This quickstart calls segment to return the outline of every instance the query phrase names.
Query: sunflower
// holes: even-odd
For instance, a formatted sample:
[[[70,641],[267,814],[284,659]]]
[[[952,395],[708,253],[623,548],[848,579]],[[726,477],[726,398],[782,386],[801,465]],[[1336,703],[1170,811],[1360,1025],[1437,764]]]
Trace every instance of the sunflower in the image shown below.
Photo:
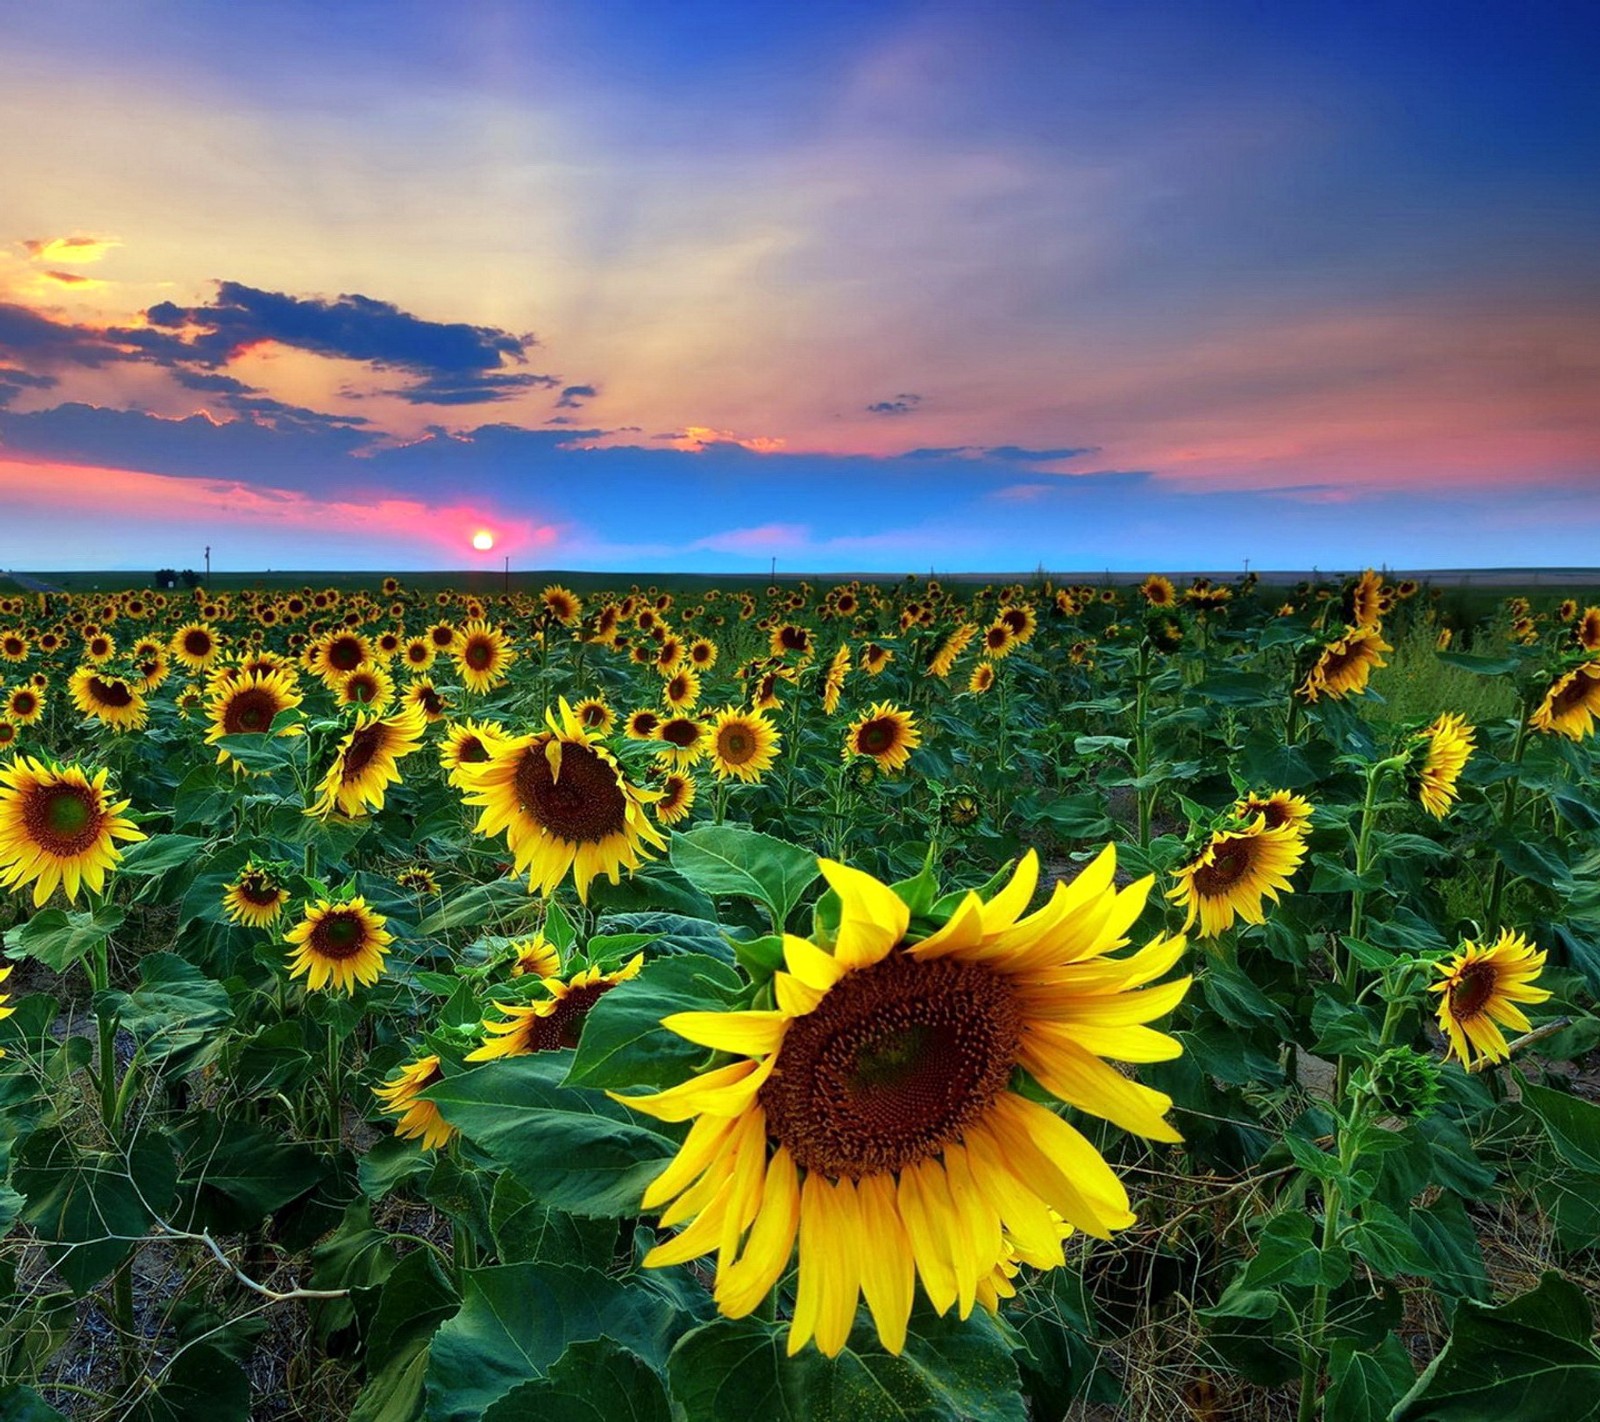
[[[229,679],[219,684],[207,706],[207,713],[211,723],[205,737],[205,744],[217,744],[223,737],[243,734],[268,735],[278,716],[301,705],[302,700],[291,673],[280,671],[268,673],[255,672],[239,679]],[[292,724],[281,727],[276,736],[302,735],[303,726]],[[231,759],[229,751],[219,746],[216,763],[221,764]]]
[[[1306,702],[1314,702],[1323,694],[1338,699],[1365,691],[1372,670],[1386,665],[1381,654],[1394,649],[1383,640],[1378,628],[1346,627],[1341,636],[1327,644],[1297,692]]]
[[[646,741],[657,739],[662,720],[660,713],[651,708],[640,708],[630,714],[625,724],[625,734],[628,739]]]
[[[1346,609],[1349,615],[1348,621],[1356,627],[1374,630],[1378,628],[1385,602],[1382,576],[1368,568],[1348,592],[1346,598]]]
[[[875,642],[868,642],[862,648],[860,658],[860,667],[867,675],[875,677],[881,674],[893,659],[893,651]]]
[[[910,712],[896,707],[887,702],[879,702],[849,727],[841,758],[848,760],[860,756],[870,756],[884,771],[897,771],[908,763],[911,751],[921,744],[920,732]]]
[[[675,825],[688,817],[695,802],[697,791],[697,784],[692,772],[674,770],[666,772],[659,783],[660,799],[655,802],[653,808],[657,821],[663,825]]]
[[[691,665],[695,670],[702,672],[710,670],[716,664],[719,652],[715,642],[702,636],[690,643],[688,650],[688,658]]]
[[[674,766],[682,768],[693,764],[705,755],[709,742],[706,726],[693,717],[680,715],[663,720],[657,728],[655,739],[663,742],[666,748],[661,754]]]
[[[559,624],[570,627],[576,624],[582,616],[582,602],[578,596],[560,585],[551,585],[543,590],[539,600],[544,611]]]
[[[400,1066],[396,1077],[372,1089],[384,1113],[399,1117],[394,1136],[400,1139],[420,1138],[424,1150],[436,1150],[448,1145],[457,1132],[444,1118],[435,1103],[421,1098],[420,1093],[443,1079],[439,1056],[430,1055]]]
[[[373,655],[371,643],[363,634],[349,629],[343,629],[327,634],[316,643],[312,649],[316,669],[330,689],[335,689],[343,676],[372,661]]]
[[[1170,579],[1160,574],[1151,574],[1139,586],[1138,590],[1150,607],[1165,608],[1174,606],[1177,601],[1176,589]]]
[[[1440,714],[1415,743],[1422,759],[1416,770],[1419,800],[1423,808],[1436,819],[1442,819],[1458,796],[1457,781],[1474,748],[1474,732],[1461,715],[1447,712]]]
[[[701,689],[700,678],[694,671],[686,667],[680,667],[663,685],[663,699],[668,707],[681,710],[692,709],[699,700]]]
[[[581,723],[586,729],[603,736],[611,733],[616,721],[614,713],[605,699],[599,695],[580,700],[574,708],[575,714]]]
[[[448,653],[457,643],[457,631],[451,622],[442,620],[429,627],[424,635],[428,643],[436,653]]]
[[[438,654],[426,637],[416,637],[408,640],[401,653],[401,659],[414,672],[426,671],[432,666]]]
[[[409,683],[403,696],[404,705],[417,707],[429,724],[443,720],[450,708],[450,703],[437,689],[430,677],[419,677]]]
[[[15,723],[0,714],[0,752],[9,750],[20,738],[20,727]]]
[[[29,685],[22,685],[12,689],[6,696],[0,710],[7,719],[18,725],[29,725],[40,719],[45,709],[45,698],[41,692]]]
[[[13,629],[0,632],[0,659],[14,663],[18,663],[26,660],[29,652],[29,642],[21,632]]]
[[[1600,606],[1591,606],[1584,609],[1581,617],[1577,618],[1573,636],[1582,648],[1590,652],[1600,651]]]
[[[509,947],[516,955],[510,969],[510,975],[514,978],[532,974],[541,978],[557,976],[561,968],[561,959],[559,950],[539,933],[530,937],[512,942]]]
[[[850,670],[852,659],[849,643],[843,641],[831,660],[824,676],[822,694],[824,713],[831,716],[836,712],[840,701],[846,676]]]
[[[401,888],[422,897],[437,895],[441,892],[437,878],[431,869],[421,865],[413,865],[399,871],[395,877],[396,884]]]
[[[461,629],[450,652],[463,683],[470,692],[485,694],[503,685],[508,678],[508,669],[518,655],[503,631],[480,619],[468,621]]]
[[[1486,948],[1467,940],[1450,960],[1434,964],[1442,979],[1428,989],[1442,994],[1438,1010],[1439,1027],[1449,1040],[1452,1053],[1472,1071],[1486,1061],[1504,1060],[1510,1055],[1501,1025],[1526,1032],[1531,1025],[1516,1003],[1542,1003],[1552,994],[1532,985],[1544,966],[1545,952],[1536,952],[1524,936],[1503,930],[1497,940]]]
[[[995,668],[990,661],[981,661],[975,665],[968,682],[967,689],[969,693],[980,695],[991,689],[995,680]]]
[[[907,939],[911,912],[893,890],[864,873],[823,859],[818,864],[839,901],[839,927],[831,945],[787,936],[774,1010],[673,1013],[662,1024],[690,1042],[735,1054],[736,1060],[655,1095],[617,1099],[660,1120],[694,1122],[675,1158],[644,1194],[644,1209],[666,1208],[661,1223],[687,1227],[646,1256],[648,1266],[667,1266],[717,1251],[715,1297],[722,1314],[738,1318],[753,1312],[783,1275],[798,1242],[798,1291],[787,1345],[791,1355],[811,1341],[829,1357],[844,1347],[863,1293],[881,1342],[893,1354],[902,1351],[917,1278],[937,1311],[995,1305],[995,1276],[1019,1259],[1042,1269],[1063,1265],[1062,1236],[1077,1228],[1103,1239],[1135,1222],[1124,1187],[1089,1141],[1052,1108],[1012,1088],[1020,1070],[1058,1100],[1151,1139],[1180,1139],[1164,1118],[1170,1098],[1130,1080],[1105,1060],[1152,1061],[1178,1056],[1179,1042],[1145,1025],[1173,1010],[1188,989],[1188,977],[1147,988],[1179,960],[1183,938],[1157,938],[1139,952],[1114,958],[1150,893],[1148,877],[1119,892],[1114,888],[1115,852],[1110,848],[1035,914],[1022,918],[1038,880],[1038,857],[1030,851],[1007,886],[987,902],[970,892],[944,925],[918,942]]]
[[[464,768],[488,761],[495,751],[509,739],[504,727],[499,722],[466,719],[448,724],[439,751],[439,761],[451,784],[461,786]]]
[[[84,652],[85,657],[92,665],[103,665],[112,659],[117,649],[117,643],[108,634],[96,633],[86,638]]]
[[[985,631],[983,635],[984,656],[992,661],[1002,659],[1015,650],[1017,639],[1009,624],[1003,618],[997,618]]]
[[[719,781],[732,777],[747,783],[757,783],[774,762],[781,739],[781,733],[759,712],[748,712],[729,707],[718,713],[711,727],[709,754],[712,766]]]
[[[395,685],[392,677],[382,664],[369,661],[339,678],[335,690],[336,703],[342,707],[354,706],[366,707],[379,712],[386,710],[394,698]]]
[[[74,704],[83,715],[99,721],[118,733],[143,729],[148,719],[148,705],[145,695],[126,679],[102,673],[94,666],[80,667],[69,679],[69,691]]]
[[[1279,892],[1290,889],[1289,879],[1307,852],[1304,837],[1291,823],[1268,829],[1263,814],[1240,830],[1223,830],[1213,833],[1196,859],[1175,872],[1178,883],[1166,896],[1188,911],[1184,925],[1186,931],[1199,919],[1201,937],[1215,937],[1233,925],[1236,916],[1254,925],[1264,921],[1263,899],[1277,900]]]
[[[91,780],[78,766],[55,767],[24,755],[0,767],[0,888],[15,889],[33,882],[33,905],[42,906],[59,883],[74,903],[81,883],[97,893],[104,888],[106,872],[116,867],[122,856],[114,841],[139,841],[147,837],[122,815],[130,801],[113,802],[106,788],[108,771],[102,767]]]
[[[362,896],[338,903],[323,900],[308,908],[304,920],[286,935],[285,942],[295,948],[289,959],[290,977],[305,976],[309,990],[320,990],[330,985],[353,995],[358,984],[370,986],[379,980],[393,936],[385,931],[386,918],[370,909]]]
[[[802,626],[785,622],[771,630],[769,641],[770,654],[774,657],[798,656],[802,663],[808,661],[814,653],[814,645],[811,632]]]
[[[1286,825],[1302,836],[1309,833],[1314,808],[1308,800],[1287,790],[1280,790],[1267,794],[1252,794],[1241,798],[1234,805],[1233,812],[1236,817],[1247,823],[1261,816],[1268,830]]]
[[[1540,706],[1530,716],[1529,723],[1533,728],[1547,734],[1559,733],[1575,741],[1582,740],[1593,731],[1596,716],[1600,714],[1600,659],[1581,665],[1561,676],[1550,687]]]
[[[532,888],[549,895],[571,869],[580,899],[585,902],[590,881],[602,872],[615,884],[623,867],[632,872],[649,853],[647,846],[664,847],[666,841],[644,815],[643,806],[658,797],[629,783],[612,755],[594,742],[563,697],[559,717],[547,710],[547,730],[510,739],[495,748],[488,762],[462,768],[460,782],[467,791],[466,804],[482,808],[475,831],[489,837],[504,830],[517,873],[528,872]]]
[[[319,794],[305,814],[325,819],[335,811],[354,818],[383,806],[387,786],[402,779],[396,763],[418,749],[427,724],[420,709],[410,706],[386,719],[374,713],[358,712],[353,729],[342,740],[332,763],[318,787]]]
[[[617,984],[637,976],[644,960],[641,953],[615,972],[604,974],[598,966],[581,971],[564,981],[554,976],[542,977],[541,983],[551,996],[522,1005],[495,1003],[501,1015],[499,1020],[485,1018],[482,1025],[487,1038],[483,1045],[466,1055],[465,1061],[481,1061],[577,1046],[584,1018],[597,1000]]]
[[[1010,629],[1017,644],[1024,644],[1031,640],[1037,628],[1037,617],[1032,607],[1024,603],[1013,603],[1002,608],[999,614],[999,620],[1004,622]]]
[[[223,910],[229,922],[254,927],[267,927],[277,920],[290,898],[290,891],[281,885],[270,871],[248,861],[234,882],[224,885]]]

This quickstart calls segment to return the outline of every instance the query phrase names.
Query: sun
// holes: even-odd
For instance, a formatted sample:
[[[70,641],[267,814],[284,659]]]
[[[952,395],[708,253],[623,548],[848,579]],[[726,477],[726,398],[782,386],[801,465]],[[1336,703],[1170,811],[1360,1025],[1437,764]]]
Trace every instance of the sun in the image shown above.
[[[473,547],[479,551],[489,551],[494,547],[495,541],[493,535],[484,529],[473,535],[471,542]]]

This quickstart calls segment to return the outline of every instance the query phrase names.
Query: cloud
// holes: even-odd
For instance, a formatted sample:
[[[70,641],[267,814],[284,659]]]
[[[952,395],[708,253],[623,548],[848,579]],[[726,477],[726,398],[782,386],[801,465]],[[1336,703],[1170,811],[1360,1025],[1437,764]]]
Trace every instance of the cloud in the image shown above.
[[[897,416],[912,413],[924,400],[920,394],[907,392],[895,395],[892,399],[879,401],[865,407],[869,413],[892,416]]]
[[[100,260],[111,250],[122,244],[116,238],[100,238],[80,235],[76,236],[24,240],[21,244],[32,259],[41,262],[76,264],[94,263]],[[50,272],[59,279],[67,279],[57,272]]]
[[[588,384],[570,385],[565,387],[556,403],[556,408],[579,408],[582,400],[596,397],[597,391],[596,387]]]
[[[1088,446],[1031,449],[1013,445],[988,446],[982,445],[963,445],[959,446],[923,447],[904,452],[900,457],[907,459],[945,459],[992,460],[1027,463],[1047,463],[1075,458],[1099,452],[1098,446]]]
[[[810,528],[804,524],[769,523],[753,527],[728,530],[696,540],[693,547],[745,556],[765,556],[806,546],[810,540]]]
[[[992,492],[991,497],[998,500],[1013,502],[1033,502],[1057,490],[1058,486],[1039,483],[1026,483],[1005,486]]]
[[[781,437],[763,436],[741,436],[732,431],[692,425],[678,432],[659,433],[651,436],[653,440],[669,442],[680,451],[696,453],[719,446],[734,446],[757,453],[769,454],[784,450],[787,441]]]
[[[412,386],[386,390],[380,393],[397,397],[409,403],[448,406],[486,403],[506,399],[531,388],[553,388],[561,383],[556,377],[530,373],[488,373],[464,378],[446,374],[434,375]]]

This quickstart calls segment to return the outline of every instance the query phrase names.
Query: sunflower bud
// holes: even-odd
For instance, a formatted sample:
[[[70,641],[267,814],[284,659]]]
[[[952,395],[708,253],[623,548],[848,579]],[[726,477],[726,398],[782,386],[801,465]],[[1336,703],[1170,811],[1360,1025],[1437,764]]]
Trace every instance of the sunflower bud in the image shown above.
[[[1429,1115],[1437,1105],[1442,1092],[1441,1064],[1433,1057],[1404,1046],[1388,1048],[1357,1076],[1354,1086],[1357,1092],[1371,1095],[1386,1111],[1395,1116],[1420,1118]]]

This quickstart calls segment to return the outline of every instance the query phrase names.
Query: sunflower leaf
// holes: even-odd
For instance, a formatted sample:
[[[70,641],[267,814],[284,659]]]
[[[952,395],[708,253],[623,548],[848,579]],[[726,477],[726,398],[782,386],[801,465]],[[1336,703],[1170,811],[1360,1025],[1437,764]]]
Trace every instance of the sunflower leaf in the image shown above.
[[[746,898],[766,907],[775,933],[781,931],[806,890],[819,876],[816,857],[808,850],[761,833],[732,826],[707,825],[672,837],[671,867],[712,899],[721,896]]]

